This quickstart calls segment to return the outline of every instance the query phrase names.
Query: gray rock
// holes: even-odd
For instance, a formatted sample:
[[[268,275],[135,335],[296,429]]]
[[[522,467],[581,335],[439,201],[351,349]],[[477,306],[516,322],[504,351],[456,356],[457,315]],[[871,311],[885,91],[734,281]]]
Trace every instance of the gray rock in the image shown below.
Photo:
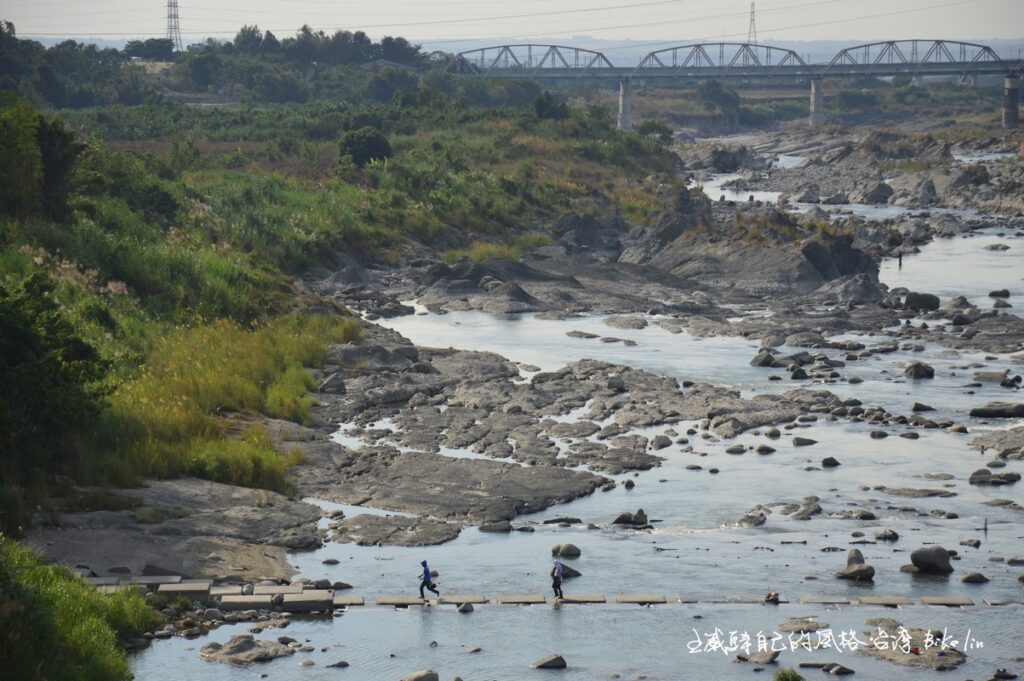
[[[920,548],[912,552],[911,557],[911,562],[920,572],[928,574],[948,574],[953,572],[953,568],[950,563],[950,555],[948,551],[939,545],[932,545]]]
[[[847,565],[846,569],[836,573],[835,576],[838,578],[861,582],[872,582],[875,572],[874,568],[866,564],[862,552],[858,549],[851,549],[848,554]]]
[[[977,572],[972,572],[965,575],[961,578],[961,582],[965,583],[974,584],[980,584],[989,582],[990,580],[982,574]]]
[[[208,643],[201,648],[200,655],[203,659],[242,665],[260,662],[265,662],[282,657],[293,655],[295,651],[288,646],[275,641],[255,640],[253,634],[242,633],[233,635],[229,641],[223,645],[215,642]]]
[[[491,533],[504,533],[511,532],[513,528],[509,521],[499,521],[501,522],[485,524],[479,526],[479,531]]]
[[[563,669],[567,667],[567,664],[565,660],[561,655],[553,654],[540,659],[531,664],[531,668],[538,669]]]
[[[346,389],[343,372],[337,372],[330,375],[321,382],[319,386],[319,391],[323,393],[338,394],[344,394]]]
[[[650,445],[652,449],[657,450],[663,449],[669,447],[672,443],[671,439],[665,435],[661,434],[656,436],[651,440]]]
[[[970,412],[970,417],[985,418],[1024,418],[1024,402],[1020,403],[998,402],[991,402],[983,406],[974,408]]]
[[[581,550],[576,546],[567,542],[566,544],[557,544],[552,547],[552,555],[567,558],[578,558],[581,554]]]
[[[632,330],[638,330],[646,328],[648,324],[647,320],[642,317],[635,315],[625,315],[623,316],[616,316],[608,317],[604,323],[609,326],[614,328]]]
[[[913,379],[929,379],[934,378],[934,368],[927,364],[919,361],[913,361],[905,368],[904,375]]]
[[[409,674],[403,677],[401,681],[439,681],[439,675],[435,672],[431,670],[421,670]]]
[[[879,541],[898,541],[899,537],[898,533],[891,529],[887,529],[882,531],[875,534],[875,539]]]
[[[904,302],[904,308],[919,311],[931,311],[938,310],[940,306],[940,300],[936,295],[925,293],[911,292],[906,295]]]
[[[969,478],[969,484],[976,485],[999,486],[1012,484],[1017,482],[1021,479],[1021,475],[1015,472],[993,473],[988,467],[974,471]]]
[[[825,468],[837,467],[841,465],[839,461],[833,457],[825,457],[821,463],[822,467]]]
[[[470,603],[462,603],[457,607],[457,612],[464,614],[470,613],[474,611],[474,606]]]
[[[805,438],[800,436],[796,436],[798,437],[794,437],[792,441],[794,446],[799,447],[810,446],[818,443],[817,441],[809,438]]]

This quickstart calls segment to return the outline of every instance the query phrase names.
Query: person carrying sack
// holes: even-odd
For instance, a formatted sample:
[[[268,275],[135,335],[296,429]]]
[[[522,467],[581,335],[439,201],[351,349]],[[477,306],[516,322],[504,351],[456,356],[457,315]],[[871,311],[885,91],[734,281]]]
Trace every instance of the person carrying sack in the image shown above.
[[[423,569],[421,583],[419,587],[419,594],[421,599],[425,599],[424,588],[439,596],[439,592],[436,588],[436,584],[432,580],[432,576],[431,571],[426,560],[420,561]]]

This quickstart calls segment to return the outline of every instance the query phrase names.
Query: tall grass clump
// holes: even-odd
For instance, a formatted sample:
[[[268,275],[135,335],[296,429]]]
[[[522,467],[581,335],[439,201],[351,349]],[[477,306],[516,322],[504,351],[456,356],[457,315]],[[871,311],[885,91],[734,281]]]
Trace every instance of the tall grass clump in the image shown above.
[[[507,244],[503,244],[480,241],[474,241],[468,248],[450,250],[443,253],[441,258],[451,264],[464,260],[468,260],[472,262],[480,262],[490,259],[500,259],[514,261],[520,258],[523,250],[549,245],[552,241],[547,235],[536,233],[527,233],[514,236],[509,239]]]
[[[164,476],[185,472],[230,483],[285,489],[283,471],[296,460],[294,456],[277,454],[267,437],[250,433],[239,441],[224,441],[222,416],[228,413],[258,413],[302,423],[307,423],[312,402],[305,395],[313,385],[305,367],[322,364],[329,343],[357,339],[361,333],[356,320],[322,315],[289,315],[252,330],[229,321],[220,321],[202,327],[177,329],[154,344],[138,377],[122,385],[112,396],[103,418],[103,434],[113,455],[108,463],[108,475],[118,482],[128,482],[136,475]]]
[[[297,448],[285,454],[278,453],[266,432],[258,428],[252,428],[239,440],[194,439],[181,458],[182,473],[209,480],[249,487],[268,489],[290,494],[292,487],[285,475],[289,468],[305,459]]]
[[[42,565],[31,551],[0,535],[0,640],[0,666],[5,678],[56,681],[117,681],[131,679],[123,651],[117,644],[154,628],[163,620],[160,615],[148,607],[139,592],[129,589],[102,595],[65,568]]]

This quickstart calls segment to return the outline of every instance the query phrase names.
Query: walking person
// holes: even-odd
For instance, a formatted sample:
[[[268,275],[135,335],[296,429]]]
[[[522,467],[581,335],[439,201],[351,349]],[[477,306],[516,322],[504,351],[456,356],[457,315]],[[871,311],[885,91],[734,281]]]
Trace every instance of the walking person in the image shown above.
[[[436,584],[432,581],[432,575],[427,561],[425,560],[420,562],[423,569],[421,581],[419,588],[419,594],[421,599],[425,599],[424,588],[439,596],[439,592],[436,588]]]
[[[561,587],[563,575],[563,567],[560,561],[556,559],[551,570],[552,583],[555,599],[563,599],[564,595]]]
[[[901,248],[898,253],[898,269],[902,269],[903,259],[903,252]]]

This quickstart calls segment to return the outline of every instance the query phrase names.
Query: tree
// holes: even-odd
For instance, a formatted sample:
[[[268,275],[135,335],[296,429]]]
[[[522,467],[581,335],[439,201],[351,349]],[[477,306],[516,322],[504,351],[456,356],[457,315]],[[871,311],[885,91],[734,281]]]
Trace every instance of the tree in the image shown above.
[[[706,109],[718,111],[730,121],[734,121],[738,119],[741,98],[735,91],[722,85],[719,80],[709,80],[701,83],[698,87],[696,93],[698,98]]]
[[[128,42],[124,48],[124,52],[126,56],[155,61],[173,61],[174,57],[174,44],[172,40],[167,38],[153,38],[143,41],[136,40]]]
[[[533,105],[534,112],[538,119],[545,120],[545,119],[560,120],[568,118],[570,114],[569,108],[566,103],[555,99],[549,92],[545,91],[534,100]]]
[[[98,386],[106,367],[94,348],[80,338],[53,298],[53,284],[45,273],[37,271],[17,286],[9,289],[0,283],[0,374],[4,377],[0,384],[0,451],[5,452],[0,462],[0,476],[10,483],[25,483],[35,471],[55,473],[76,454],[77,439],[90,433],[99,412],[102,391]]]
[[[343,134],[339,140],[339,157],[349,156],[357,167],[362,168],[372,160],[381,160],[389,158],[393,152],[390,144],[386,137],[376,128],[366,126]]]
[[[263,45],[263,34],[260,34],[260,26],[244,26],[238,30],[238,33],[235,37],[235,49],[241,52],[247,52],[250,54],[258,53]]]
[[[662,142],[666,144],[672,142],[673,131],[671,127],[662,121],[654,120],[646,120],[639,125],[636,130],[640,134],[646,136],[656,136]]]
[[[43,178],[43,163],[37,139],[40,117],[28,103],[22,100],[0,113],[0,178],[4,178],[0,183],[0,214],[23,216],[36,212],[41,205],[41,189]]]

